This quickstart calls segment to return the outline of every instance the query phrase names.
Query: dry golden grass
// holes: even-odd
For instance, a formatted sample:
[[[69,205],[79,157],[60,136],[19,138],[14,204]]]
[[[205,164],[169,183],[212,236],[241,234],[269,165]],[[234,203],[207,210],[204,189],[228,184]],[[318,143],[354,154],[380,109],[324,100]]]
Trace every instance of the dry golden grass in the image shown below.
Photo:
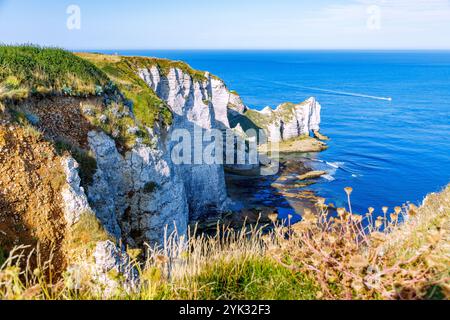
[[[133,293],[122,292],[109,298],[114,299],[449,299],[449,248],[450,186],[440,194],[430,195],[422,207],[406,206],[383,211],[382,218],[375,218],[373,209],[363,216],[350,213],[350,209],[339,208],[336,216],[330,216],[323,201],[318,202],[318,216],[305,209],[302,222],[291,226],[287,223],[281,224],[276,215],[272,216],[273,230],[264,234],[259,226],[238,231],[219,229],[215,237],[194,234],[182,239],[175,234],[169,237],[161,248],[147,248],[145,261],[132,260],[141,275],[140,289]],[[45,279],[33,277],[34,273],[43,274],[39,271],[20,270],[15,262],[19,260],[14,252],[0,270],[0,296],[6,299],[96,299],[103,297],[87,285],[74,292],[63,284],[49,285]],[[350,199],[352,189],[346,189]],[[21,279],[27,278],[35,280],[25,282]]]
[[[89,60],[93,62],[99,62],[116,63],[121,61],[121,57],[117,55],[110,55],[94,53],[88,53],[80,52],[74,54],[84,59]]]

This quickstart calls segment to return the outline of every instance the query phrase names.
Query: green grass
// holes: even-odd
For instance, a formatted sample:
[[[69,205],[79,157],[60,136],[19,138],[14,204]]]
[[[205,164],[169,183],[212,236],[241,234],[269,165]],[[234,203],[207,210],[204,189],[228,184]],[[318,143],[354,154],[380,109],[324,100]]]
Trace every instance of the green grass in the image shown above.
[[[81,216],[78,222],[71,226],[64,241],[65,241],[64,250],[65,248],[68,261],[77,261],[82,257],[84,257],[87,251],[89,256],[93,253],[98,242],[103,241],[110,240],[114,242],[114,238],[107,233],[103,226],[93,212],[84,212]]]
[[[271,114],[266,114],[259,112],[255,110],[248,109],[245,114],[245,116],[258,126],[262,128],[267,128],[269,124],[273,123],[278,119],[283,120],[281,121],[287,122],[291,120],[294,116],[294,111],[297,106],[305,103],[304,101],[300,104],[294,104],[289,102],[281,105]]]
[[[245,112],[245,117],[246,117],[260,128],[267,128],[269,124],[273,122],[275,119],[269,115],[266,115],[255,110],[249,109]]]
[[[161,120],[167,125],[171,124],[172,119],[172,115],[168,107],[148,86],[137,74],[137,70],[141,64],[138,63],[139,59],[145,60],[145,58],[127,57],[111,56],[99,54],[93,54],[79,53],[78,55],[84,59],[89,60],[105,73],[112,80],[116,83],[119,89],[125,96],[128,100],[132,101],[133,107],[133,112],[140,125],[152,128],[156,120]]]
[[[367,233],[363,232],[362,216],[348,212],[343,208],[337,208],[338,217],[331,218],[326,205],[320,206],[318,214],[305,210],[302,222],[287,228],[274,221],[275,227],[267,234],[258,229],[244,229],[240,232],[231,230],[212,236],[191,235],[181,241],[169,236],[160,250],[150,250],[144,260],[132,263],[140,272],[141,286],[135,293],[118,290],[107,299],[156,300],[161,299],[216,300],[301,299],[368,299],[448,299],[450,292],[448,284],[450,191],[450,186],[441,193],[430,195],[422,207],[394,208],[382,231],[374,222],[372,212],[365,216],[368,227]],[[44,279],[23,284],[18,272],[11,271],[20,269],[10,257],[10,266],[0,270],[0,289],[0,298],[5,299],[31,299],[28,291],[32,289],[34,299],[98,299],[103,297],[94,283],[88,279],[76,292],[64,285],[64,279],[56,286]],[[73,262],[80,257],[92,258],[89,254],[83,255],[86,250],[91,254],[97,242],[110,238],[93,214],[88,213],[69,231],[66,247]],[[397,225],[398,215],[409,216],[404,224]],[[33,270],[24,271],[32,277]],[[168,253],[175,253],[171,258]]]
[[[176,61],[165,59],[156,58],[136,57],[127,57],[126,59],[136,67],[139,68],[146,68],[150,67],[155,66],[160,70],[162,74],[167,76],[171,69],[175,68],[180,69],[184,73],[190,75],[194,81],[202,82],[207,80],[207,78],[204,71],[195,70],[186,63],[181,61]],[[216,79],[218,78],[212,75],[211,76]]]
[[[302,274],[293,272],[271,260],[263,257],[253,257],[255,258],[226,261],[215,261],[213,265],[206,268],[198,276],[188,280],[186,286],[195,283],[196,291],[193,287],[181,293],[177,298],[188,299],[213,300],[219,299],[232,300],[253,300],[257,299],[270,300],[308,300],[315,299],[320,288],[313,281]]]
[[[95,94],[97,86],[103,86],[107,84],[109,79],[105,74],[91,63],[74,55],[71,53],[62,49],[54,48],[44,48],[30,45],[16,46],[9,46],[1,45],[0,50],[0,97],[17,98],[23,98],[30,94],[36,93],[47,94],[51,93],[55,94],[82,95]]]

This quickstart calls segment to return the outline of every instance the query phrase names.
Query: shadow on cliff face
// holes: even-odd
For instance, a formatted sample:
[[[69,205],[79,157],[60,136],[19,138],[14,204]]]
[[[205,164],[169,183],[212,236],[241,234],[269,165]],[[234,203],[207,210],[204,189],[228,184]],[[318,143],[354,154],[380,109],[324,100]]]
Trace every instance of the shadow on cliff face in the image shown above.
[[[255,124],[251,119],[244,115],[234,110],[230,109],[228,111],[228,116],[230,127],[233,128],[237,127],[239,125],[243,130],[245,132],[249,130],[253,130],[256,132],[262,132],[262,128]],[[259,136],[255,138],[257,138],[257,142],[260,143],[260,138]]]
[[[41,261],[48,261],[52,256],[53,266],[57,272],[63,269],[65,262],[62,250],[60,245],[64,240],[65,222],[60,204],[62,204],[61,191],[65,181],[65,176],[60,164],[61,159],[56,155],[51,144],[42,139],[41,135],[29,128],[23,128],[16,126],[0,125],[0,247],[8,251],[19,245],[30,245],[23,254],[27,254],[39,244],[39,252]],[[33,255],[31,262],[36,261]]]
[[[31,233],[26,227],[24,222],[22,216],[17,214],[12,206],[6,198],[0,189],[0,246],[5,252],[9,252],[13,249],[15,245],[24,244],[36,244]]]

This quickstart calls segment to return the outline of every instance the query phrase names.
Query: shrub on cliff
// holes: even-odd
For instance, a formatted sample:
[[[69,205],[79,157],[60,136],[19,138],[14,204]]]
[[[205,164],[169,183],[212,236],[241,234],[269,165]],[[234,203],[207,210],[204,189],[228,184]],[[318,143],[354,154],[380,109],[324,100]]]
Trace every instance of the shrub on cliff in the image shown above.
[[[71,95],[80,95],[95,94],[96,90],[96,86],[102,86],[108,83],[108,77],[93,64],[65,50],[56,48],[46,48],[29,45],[21,46],[0,46],[0,97],[16,98],[20,98],[32,93],[37,93],[44,94],[53,93]]]
[[[92,53],[77,53],[78,56],[92,63],[100,69],[112,80],[117,84],[118,88],[125,96],[129,101],[132,110],[140,124],[152,128],[156,120],[161,120],[166,124],[171,124],[172,120],[172,115],[166,103],[159,98],[156,94],[137,74],[139,68],[143,66],[139,61],[146,61],[149,63],[154,60],[138,57],[127,57],[112,55],[108,55]]]

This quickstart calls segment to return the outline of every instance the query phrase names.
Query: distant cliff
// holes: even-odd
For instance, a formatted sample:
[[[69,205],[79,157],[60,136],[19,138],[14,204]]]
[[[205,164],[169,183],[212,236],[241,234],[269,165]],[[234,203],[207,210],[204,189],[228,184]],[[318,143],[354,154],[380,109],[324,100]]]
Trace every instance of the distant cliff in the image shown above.
[[[276,109],[267,107],[260,111],[248,108],[242,109],[231,106],[229,110],[231,121],[234,125],[240,124],[244,130],[251,128],[260,128],[266,131],[268,142],[278,142],[285,141],[302,136],[309,135],[313,132],[320,130],[321,114],[321,106],[313,97],[299,104],[287,103],[280,104]]]

